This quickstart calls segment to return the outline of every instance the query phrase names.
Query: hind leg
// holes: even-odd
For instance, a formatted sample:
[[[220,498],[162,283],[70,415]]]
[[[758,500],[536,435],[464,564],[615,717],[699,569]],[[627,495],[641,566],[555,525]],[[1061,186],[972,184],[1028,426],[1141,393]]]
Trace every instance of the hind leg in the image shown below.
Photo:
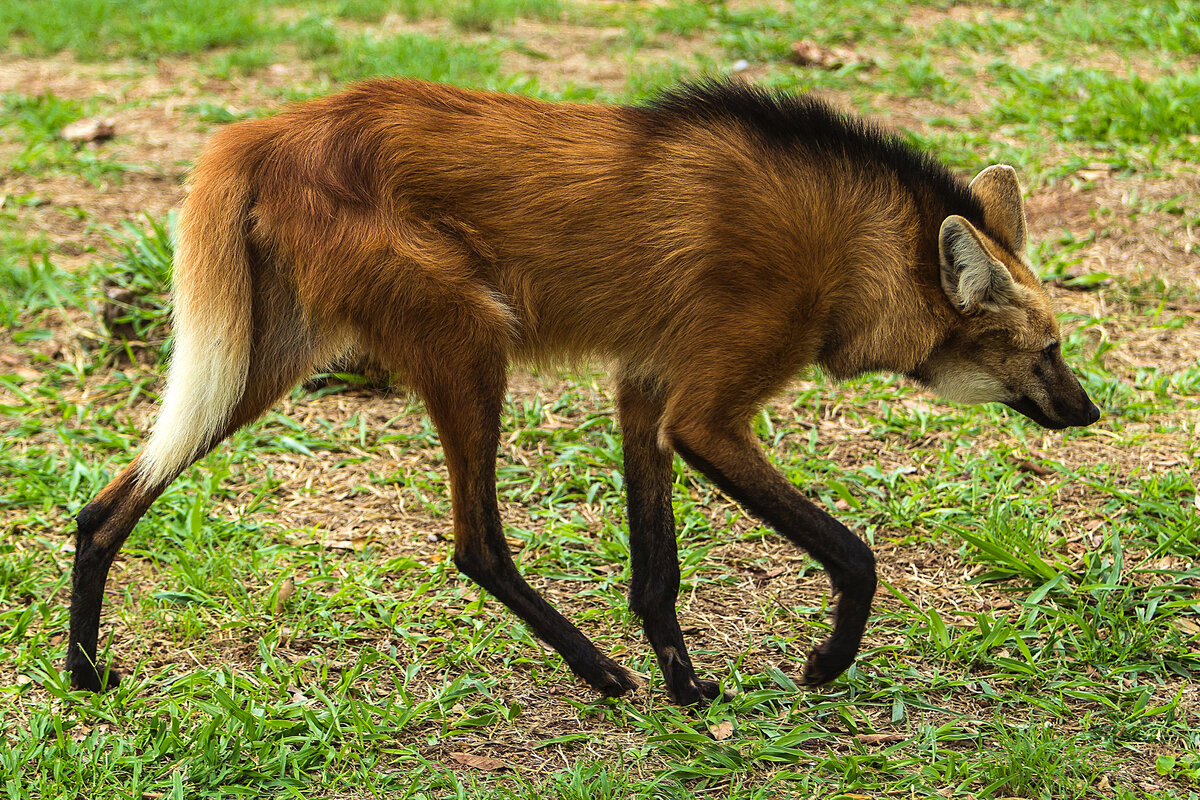
[[[589,639],[539,595],[519,574],[504,537],[495,488],[495,461],[499,438],[500,409],[506,384],[505,365],[503,354],[462,356],[446,353],[436,360],[438,367],[414,373],[412,378],[440,435],[450,476],[455,542],[454,560],[457,567],[521,618],[537,636],[561,654],[574,673],[605,696],[619,696],[637,686],[628,671],[601,653]]]
[[[110,568],[120,548],[140,518],[186,465],[158,485],[147,485],[140,480],[139,456],[79,512],[70,606],[70,627],[66,666],[71,675],[72,688],[99,692],[119,684],[120,676],[97,661],[97,643],[104,590]],[[259,351],[271,357],[251,364],[245,394],[232,412],[226,428],[198,451],[193,461],[202,457],[234,431],[256,419],[307,374],[312,365],[310,352],[293,344],[290,349],[272,348],[264,342]]]
[[[111,688],[119,683],[120,676],[97,662],[97,644],[101,607],[108,572],[120,547],[136,523],[166,486],[143,488],[138,482],[138,462],[136,458],[88,504],[78,514],[76,547],[73,566],[70,608],[70,627],[66,666],[71,675],[71,688],[95,691]]]
[[[355,319],[357,339],[373,358],[399,374],[421,396],[440,437],[449,474],[455,545],[455,566],[515,613],[542,640],[561,654],[574,673],[606,696],[619,696],[637,685],[626,670],[600,653],[589,639],[542,598],[519,574],[504,537],[495,486],[495,462],[499,440],[501,406],[507,383],[508,354],[518,322],[499,296],[480,281],[471,255],[457,242],[428,227],[405,223],[405,236],[396,238],[385,267],[373,269],[371,274],[391,276],[388,282],[362,280],[355,284],[370,287],[371,297],[362,296]]]

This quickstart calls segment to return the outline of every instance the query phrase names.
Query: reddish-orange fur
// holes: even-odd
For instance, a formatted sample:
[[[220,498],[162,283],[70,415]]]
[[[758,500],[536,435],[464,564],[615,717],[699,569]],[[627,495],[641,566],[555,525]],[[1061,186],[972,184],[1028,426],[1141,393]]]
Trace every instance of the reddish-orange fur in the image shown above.
[[[889,175],[856,175],[857,165],[783,165],[767,160],[733,128],[697,128],[667,143],[649,141],[637,111],[618,107],[560,105],[406,81],[380,81],[270,117],[221,130],[196,167],[196,182],[245,176],[255,195],[247,236],[256,253],[288,273],[307,322],[319,338],[346,333],[383,362],[404,370],[417,368],[432,331],[522,360],[600,357],[676,385],[689,382],[716,351],[760,375],[764,358],[779,362],[770,382],[776,385],[818,358],[832,331],[842,340],[828,367],[845,375],[879,367],[907,371],[931,348],[940,331],[928,329],[926,307],[942,305],[935,275],[927,275],[917,294],[900,285],[921,277],[904,268],[919,247],[913,212]],[[881,335],[903,344],[881,364],[875,345]],[[204,205],[193,213],[223,215],[228,209]],[[730,339],[747,343],[731,355]]]
[[[738,113],[659,112],[644,108],[557,104],[404,80],[372,81],[270,118],[234,124],[218,133],[197,164],[182,217],[177,276],[181,361],[173,366],[165,411],[142,458],[81,513],[69,663],[78,685],[100,688],[94,635],[106,567],[146,506],[187,464],[263,411],[317,365],[353,350],[390,370],[420,394],[443,440],[453,496],[456,563],[554,645],[578,674],[604,693],[621,694],[633,681],[519,578],[504,543],[494,489],[494,458],[506,372],[510,363],[603,359],[615,371],[625,448],[633,569],[631,605],[643,619],[673,697],[685,703],[716,695],[716,684],[696,678],[673,609],[679,581],[670,498],[672,449],[826,566],[840,599],[833,635],[811,656],[805,675],[814,683],[832,678],[851,663],[876,589],[873,556],[860,540],[802,496],[769,464],[746,424],[752,412],[806,365],[817,364],[839,378],[877,369],[916,374],[932,362],[943,376],[960,358],[956,335],[1006,326],[1038,331],[1054,322],[1014,244],[1025,229],[1014,179],[994,180],[1006,217],[945,172],[819,108],[795,111],[796,124],[812,126],[813,145],[735,89],[716,90]],[[973,316],[949,303],[939,262],[939,231],[949,215],[963,215],[956,247],[973,235],[1025,288],[1027,308]],[[232,394],[228,403],[207,382]],[[189,415],[205,422],[190,432]]]

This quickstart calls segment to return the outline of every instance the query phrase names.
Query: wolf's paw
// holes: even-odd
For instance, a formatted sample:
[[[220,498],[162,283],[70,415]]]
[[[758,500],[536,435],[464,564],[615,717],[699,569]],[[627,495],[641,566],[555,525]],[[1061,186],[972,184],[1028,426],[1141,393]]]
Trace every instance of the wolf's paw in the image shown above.
[[[91,664],[71,668],[71,689],[99,693],[111,690],[117,687],[121,681],[121,674],[112,668],[102,668],[98,670]]]
[[[811,651],[805,665],[802,682],[805,686],[818,686],[828,683],[844,672],[854,661],[857,651],[856,647],[843,646],[831,638]]]
[[[620,697],[636,689],[639,684],[630,672],[624,667],[609,658],[602,657],[588,670],[588,674],[580,676],[593,688],[605,697],[615,698]]]

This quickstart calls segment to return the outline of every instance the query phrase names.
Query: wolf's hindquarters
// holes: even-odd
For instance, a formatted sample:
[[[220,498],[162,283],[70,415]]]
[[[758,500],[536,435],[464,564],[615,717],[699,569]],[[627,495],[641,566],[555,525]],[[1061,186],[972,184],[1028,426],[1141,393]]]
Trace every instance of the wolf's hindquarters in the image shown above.
[[[311,369],[315,357],[312,337],[293,303],[275,286],[278,271],[270,265],[252,266],[246,235],[249,192],[243,180],[222,169],[204,169],[202,164],[182,216],[175,261],[175,344],[161,411],[145,449],[80,512],[73,575],[67,664],[75,688],[98,690],[115,686],[120,677],[97,661],[97,641],[104,586],[114,558],[140,517],[178,474],[234,431],[261,415]]]

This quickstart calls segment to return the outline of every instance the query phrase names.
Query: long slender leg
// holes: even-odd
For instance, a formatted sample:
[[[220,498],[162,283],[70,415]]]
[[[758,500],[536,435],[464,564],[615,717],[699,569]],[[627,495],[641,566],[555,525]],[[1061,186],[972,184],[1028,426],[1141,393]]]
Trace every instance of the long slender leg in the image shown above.
[[[606,696],[618,696],[636,687],[633,677],[617,663],[600,653],[589,639],[542,598],[519,574],[503,535],[495,488],[495,461],[499,438],[500,409],[506,381],[502,355],[469,360],[440,359],[438,367],[413,376],[441,438],[449,472],[454,522],[456,566],[520,617],[539,637],[560,653],[575,674]]]
[[[73,567],[69,639],[66,667],[71,674],[72,688],[99,691],[116,686],[120,679],[118,674],[97,662],[97,643],[104,588],[109,570],[118,551],[136,523],[165,487],[142,488],[137,482],[137,463],[136,459],[101,491],[77,516],[78,529]]]
[[[708,477],[729,496],[813,556],[827,570],[833,590],[841,595],[834,612],[834,633],[810,653],[804,672],[805,683],[816,685],[831,681],[852,663],[860,645],[876,587],[875,558],[869,547],[837,520],[805,498],[770,463],[746,423],[713,420],[691,419],[671,421],[668,427],[674,447],[690,464]]]
[[[120,674],[97,662],[97,645],[104,590],[110,569],[119,550],[140,518],[169,485],[170,479],[156,486],[144,486],[138,479],[138,462],[136,458],[89,503],[77,515],[77,537],[73,568],[70,610],[70,626],[66,664],[73,688],[101,692],[119,684]],[[205,446],[193,461],[199,459],[236,430],[256,419],[300,379],[311,366],[311,354],[301,347],[281,348],[269,340],[258,349],[271,355],[268,364],[252,365],[244,397],[233,410],[226,429]]]
[[[719,688],[716,682],[698,679],[688,653],[676,614],[680,577],[671,494],[671,465],[673,454],[660,448],[658,440],[659,425],[664,411],[664,401],[653,388],[634,381],[624,380],[619,383],[617,405],[622,434],[632,569],[630,608],[642,619],[645,633],[656,653],[668,692],[676,702],[689,705],[718,696]]]

